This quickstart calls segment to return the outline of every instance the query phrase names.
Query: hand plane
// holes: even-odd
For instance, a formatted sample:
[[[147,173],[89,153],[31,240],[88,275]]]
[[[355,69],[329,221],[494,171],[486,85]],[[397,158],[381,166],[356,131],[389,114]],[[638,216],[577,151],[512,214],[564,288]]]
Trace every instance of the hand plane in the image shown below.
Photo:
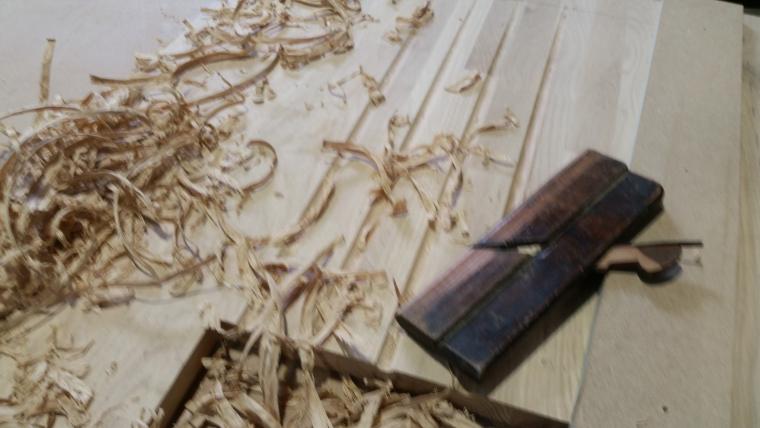
[[[671,242],[631,245],[629,241],[662,211],[663,189],[658,183],[629,171],[625,164],[594,151],[587,151],[545,184],[533,195],[498,224],[461,259],[439,277],[420,295],[401,308],[396,317],[400,324],[418,343],[478,380],[496,359],[507,350],[511,343],[553,304],[561,294],[574,287],[585,287],[591,276],[598,276],[610,270],[627,270],[636,272],[645,282],[663,282],[680,272],[679,260],[682,247],[702,245],[698,242]]]

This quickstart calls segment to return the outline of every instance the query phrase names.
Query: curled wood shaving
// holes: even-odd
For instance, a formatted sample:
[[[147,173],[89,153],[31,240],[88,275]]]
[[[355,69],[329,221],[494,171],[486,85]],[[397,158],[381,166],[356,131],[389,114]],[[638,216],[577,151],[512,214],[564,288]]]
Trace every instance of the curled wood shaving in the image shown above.
[[[486,147],[472,145],[473,141],[483,133],[514,129],[520,125],[511,110],[507,109],[502,120],[477,126],[461,140],[452,135],[446,134],[437,134],[431,144],[418,146],[411,150],[403,151],[395,150],[391,130],[409,122],[394,115],[389,122],[389,141],[381,155],[372,152],[362,146],[346,142],[323,141],[323,148],[369,163],[375,170],[380,187],[378,195],[391,203],[391,216],[403,215],[407,212],[406,201],[395,201],[392,194],[393,189],[400,179],[406,179],[410,181],[427,213],[430,227],[450,231],[457,225],[460,214],[454,210],[464,182],[464,172],[462,166],[464,158],[471,155],[482,156],[485,163],[494,162],[510,166],[514,164],[509,160],[495,158]],[[435,200],[414,178],[414,173],[421,169],[440,165],[445,162],[453,174],[453,180],[448,181],[439,200]],[[365,228],[360,234],[357,245],[360,251],[373,229]]]
[[[319,192],[315,196],[306,212],[302,215],[298,222],[287,230],[275,236],[271,241],[277,245],[287,245],[293,243],[307,228],[318,220],[323,215],[335,193],[335,185],[329,177],[322,185]]]
[[[465,92],[474,87],[477,83],[481,81],[482,77],[479,72],[473,72],[473,73],[446,87],[445,90],[452,93],[461,93]]]
[[[389,383],[388,388],[384,388],[383,390],[370,392],[363,397],[364,407],[360,418],[356,426],[358,428],[372,428],[376,417],[382,404],[384,398],[389,394],[391,385]]]
[[[461,161],[452,156],[452,170],[453,178],[447,182],[438,203],[431,203],[434,207],[430,223],[431,227],[438,228],[449,233],[458,225],[464,237],[469,237],[469,230],[463,219],[463,214],[455,210],[456,205],[464,183],[464,173]],[[481,134],[489,132],[519,128],[519,123],[513,112],[507,108],[502,120],[479,125],[465,137],[465,141],[462,146],[462,151],[468,155],[482,156],[485,167],[491,162],[507,166],[514,166],[514,162],[508,159],[500,159],[492,155],[488,148],[481,146],[473,146],[472,141]]]
[[[366,291],[377,285],[374,280],[379,278],[381,282],[385,282],[385,276],[370,272],[362,272],[346,273],[330,272],[320,269],[313,284],[306,288],[304,301],[301,314],[299,332],[302,339],[314,346],[320,346],[335,333],[342,321],[351,311],[362,307],[366,299]]]
[[[364,86],[368,91],[369,97],[372,104],[376,106],[381,104],[385,101],[385,97],[379,89],[379,85],[375,78],[368,74],[360,67],[359,72]]]
[[[314,278],[313,274],[315,267],[331,254],[336,246],[344,240],[341,238],[332,242],[320,251],[306,264],[282,280],[276,287],[272,284],[271,290],[279,290],[271,293],[265,305],[259,312],[251,327],[246,331],[249,335],[243,350],[243,357],[247,356],[264,333],[268,331],[276,330],[277,324],[272,322],[273,318],[277,320],[282,319],[283,313],[298,296],[308,284],[303,280],[305,276]]]
[[[361,251],[365,250],[370,239],[377,227],[377,222],[372,222],[365,225],[362,229],[357,239],[356,246],[357,250]]]
[[[241,416],[233,407],[227,398],[222,395],[216,400],[215,406],[215,410],[222,424],[222,426],[232,428],[245,428],[248,426]]]
[[[347,104],[347,95],[344,86],[349,82],[358,77],[361,79],[362,84],[367,90],[369,98],[371,103],[376,106],[381,104],[385,101],[385,97],[380,90],[379,86],[380,86],[376,79],[364,71],[364,69],[360,66],[358,70],[345,77],[329,83],[327,85],[328,92],[332,95],[341,100],[343,104]]]
[[[96,85],[118,86],[143,85],[149,83],[157,82],[168,79],[168,76],[163,76],[159,75],[153,76],[141,76],[122,79],[105,77],[94,75],[90,75],[90,82]]]
[[[168,285],[173,294],[185,292],[209,267],[220,282],[226,282],[220,258],[200,255],[223,253],[219,248],[201,248],[190,240],[190,232],[207,218],[224,232],[227,239],[221,246],[246,242],[245,251],[254,251],[256,246],[291,243],[320,217],[334,191],[328,188],[294,227],[269,239],[248,238],[232,229],[224,218],[229,199],[237,200],[239,209],[251,194],[271,180],[278,165],[275,147],[258,139],[242,145],[233,138],[245,101],[273,100],[275,94],[267,79],[276,67],[299,68],[328,55],[338,55],[353,48],[352,26],[364,19],[359,2],[346,0],[279,2],[264,0],[240,2],[203,10],[208,19],[202,27],[186,24],[185,49],[135,55],[136,76],[121,78],[91,76],[92,83],[107,87],[85,96],[81,101],[49,106],[49,71],[54,41],[48,41],[40,84],[41,105],[0,116],[0,121],[23,114],[38,114],[45,120],[21,134],[0,122],[0,129],[14,147],[0,167],[0,250],[4,255],[0,268],[0,329],[19,324],[32,313],[84,295],[91,306],[107,306],[132,301],[134,293],[124,288]],[[209,67],[231,62],[249,64],[253,72],[221,89],[208,89],[204,79],[195,82],[196,74],[213,75]],[[150,251],[152,234],[174,244],[170,257],[160,257]],[[268,164],[261,175],[251,178],[246,168],[257,162]],[[363,79],[369,90],[376,81],[366,74]]]
[[[431,5],[431,1],[427,1],[427,2],[413,11],[412,15],[408,17],[400,16],[396,18],[396,24],[394,29],[386,33],[384,38],[390,42],[395,43],[400,43],[407,37],[415,34],[417,30],[427,24],[433,18],[434,14]]]
[[[408,116],[401,116],[395,113],[389,120],[387,130],[388,128],[388,136],[386,148],[386,151],[391,151],[395,150],[396,146],[396,141],[398,129],[410,126],[410,121]]]
[[[514,113],[508,108],[507,108],[501,120],[480,124],[466,137],[470,140],[474,139],[477,135],[488,132],[503,130],[516,129],[520,127],[519,121]]]
[[[231,187],[223,178],[239,164],[217,163],[230,148],[224,142],[224,130],[203,125],[204,117],[184,107],[182,99],[150,99],[119,96],[114,92],[107,95],[122,105],[118,108],[100,107],[84,104],[75,109],[50,111],[52,120],[22,136],[18,150],[10,154],[0,170],[2,197],[0,244],[6,254],[15,254],[0,267],[0,274],[9,291],[0,296],[0,301],[9,315],[49,306],[105,285],[101,274],[114,260],[114,249],[123,250],[135,267],[147,273],[157,286],[201,265],[177,252],[173,260],[161,260],[147,251],[146,236],[150,228],[166,230],[173,223],[173,232],[180,233],[188,228],[187,220],[202,206],[222,204],[232,190],[243,197],[269,181],[276,167],[276,155],[272,146],[263,142],[252,142],[249,146],[260,152],[240,161],[270,157],[272,167],[261,180]],[[218,183],[200,184],[195,177],[214,177]],[[92,293],[95,304],[104,303],[104,297]],[[177,193],[185,185],[193,190]]]
[[[408,152],[394,151],[387,147],[382,155],[375,154],[363,147],[350,143],[344,143],[325,141],[323,147],[337,152],[341,154],[350,154],[371,164],[377,173],[382,191],[382,196],[395,205],[392,195],[392,189],[401,178],[411,178],[413,173],[420,169],[430,167],[434,164],[444,159],[453,160],[456,153],[461,150],[459,140],[449,136],[437,136],[433,143],[426,145],[422,145]]]

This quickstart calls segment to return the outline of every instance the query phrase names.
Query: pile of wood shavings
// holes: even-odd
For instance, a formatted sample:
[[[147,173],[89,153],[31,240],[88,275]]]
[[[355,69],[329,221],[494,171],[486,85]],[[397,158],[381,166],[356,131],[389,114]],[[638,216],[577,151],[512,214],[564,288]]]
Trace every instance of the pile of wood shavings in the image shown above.
[[[0,403],[0,426],[53,426],[57,416],[63,415],[72,426],[83,426],[89,421],[88,409],[93,397],[93,392],[82,379],[88,374],[89,366],[80,359],[93,343],[82,346],[74,344],[73,338],[69,343],[62,343],[54,329],[51,335],[49,349],[38,356],[30,357],[22,343],[13,350],[3,349],[2,354],[13,359],[16,366],[14,384],[11,396],[3,399]]]
[[[361,428],[384,427],[415,427],[424,428],[441,427],[472,428],[480,426],[467,412],[456,408],[441,394],[414,395],[396,390],[391,382],[377,379],[357,379],[315,367],[315,356],[310,346],[272,335],[262,337],[258,354],[244,356],[237,348],[223,348],[212,357],[203,360],[207,373],[196,394],[186,405],[185,410],[175,426],[182,427],[238,427],[259,426],[268,428],[285,427],[354,427]]]
[[[269,278],[273,286],[268,296],[261,298],[261,302],[254,311],[249,311],[247,315],[233,331],[216,330],[226,337],[239,337],[242,333],[248,337],[243,350],[244,355],[248,355],[262,336],[271,335],[292,337],[312,346],[320,346],[331,337],[335,337],[338,343],[349,356],[367,359],[351,347],[345,331],[339,331],[343,320],[353,311],[363,311],[362,317],[369,325],[379,323],[382,313],[377,313],[381,309],[366,302],[367,293],[371,288],[390,284],[384,272],[341,272],[329,271],[321,267],[331,255],[335,247],[342,242],[342,238],[331,243],[312,257],[309,262],[278,280]],[[287,325],[285,312],[303,295],[302,304],[297,329]]]
[[[343,53],[352,48],[351,25],[364,19],[358,1],[344,0],[284,2],[267,0],[239,1],[236,5],[204,10],[209,20],[201,29],[186,23],[185,41],[190,47],[182,52],[137,55],[136,62],[140,75],[122,79],[92,76],[92,82],[110,88],[90,94],[80,101],[47,103],[53,42],[49,42],[43,65],[40,100],[45,104],[0,116],[0,132],[7,138],[8,149],[0,173],[0,316],[5,330],[24,321],[27,315],[82,296],[99,306],[128,302],[134,295],[133,289],[170,284],[178,295],[200,280],[203,269],[211,266],[218,280],[224,273],[224,253],[231,251],[238,253],[239,269],[267,269],[244,253],[262,245],[291,243],[319,216],[318,212],[276,237],[248,237],[231,229],[224,217],[232,199],[237,207],[272,178],[277,166],[276,148],[262,140],[243,142],[232,139],[239,114],[233,109],[249,99],[256,103],[274,96],[266,78],[276,66],[298,68],[327,55]],[[196,78],[214,63],[244,62],[259,66],[257,71],[234,84],[224,80],[225,89],[197,93],[209,84]],[[200,248],[190,237],[189,230],[208,219],[222,231],[227,239],[216,248]],[[39,119],[31,130],[21,133],[1,122],[8,118],[35,113]],[[152,252],[153,237],[172,243],[171,256]],[[267,274],[254,271],[256,283],[262,283]]]

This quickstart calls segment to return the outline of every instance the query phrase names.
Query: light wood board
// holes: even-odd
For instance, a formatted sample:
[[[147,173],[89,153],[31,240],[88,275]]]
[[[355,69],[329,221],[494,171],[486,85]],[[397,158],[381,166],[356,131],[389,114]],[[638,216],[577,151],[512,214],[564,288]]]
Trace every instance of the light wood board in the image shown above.
[[[336,184],[335,196],[323,217],[284,256],[296,263],[310,257],[320,247],[342,234],[347,242],[330,261],[332,267],[387,269],[406,299],[415,294],[465,250],[459,236],[429,230],[426,213],[408,182],[399,183],[393,197],[407,199],[410,214],[395,219],[387,216],[387,207],[370,208],[369,191],[375,186],[369,166],[337,158],[321,149],[323,139],[349,140],[379,152],[385,142],[387,122],[393,114],[407,115],[414,125],[400,132],[397,143],[406,149],[430,143],[436,134],[448,132],[460,138],[479,124],[497,119],[510,107],[522,124],[518,130],[481,136],[472,142],[516,161],[516,167],[484,166],[476,157],[464,160],[466,183],[457,205],[462,211],[473,238],[481,234],[545,180],[586,148],[595,148],[629,162],[632,156],[663,4],[659,1],[583,0],[512,1],[508,0],[434,1],[435,18],[404,45],[389,44],[382,37],[398,14],[408,14],[420,2],[402,1],[396,10],[389,2],[370,2],[365,9],[381,21],[356,29],[356,47],[350,54],[324,60],[297,72],[276,71],[269,79],[278,96],[275,101],[251,110],[247,122],[246,136],[266,139],[277,147],[281,164],[272,183],[254,197],[234,224],[251,235],[281,230],[297,220],[329,178]],[[215,292],[163,305],[136,304],[95,314],[81,314],[69,309],[52,321],[84,340],[96,339],[88,357],[94,368],[87,380],[96,390],[92,409],[94,420],[109,426],[124,426],[144,407],[156,407],[202,335],[198,304],[210,301],[226,319],[236,321],[243,310],[237,298]],[[127,74],[132,50],[149,50],[147,29],[133,40],[123,35],[134,31],[105,18],[119,19],[116,10],[129,6],[108,4],[109,12],[91,12],[103,20],[80,18],[82,6],[73,1],[65,4],[71,11],[68,22],[37,8],[14,5],[11,14],[1,14],[16,34],[33,34],[20,43],[0,43],[1,52],[25,58],[19,65],[2,69],[0,84],[18,89],[2,102],[1,111],[28,104],[36,97],[36,78],[44,37],[57,37],[59,42],[53,67],[53,92],[75,97],[85,91],[86,72],[120,76]],[[551,418],[569,420],[576,397],[595,302],[591,300],[553,334],[490,394],[492,398]],[[358,354],[382,366],[446,384],[454,384],[452,376],[400,332],[391,320],[398,300],[389,285],[374,288],[371,298],[382,310],[379,324],[368,325],[362,316],[350,317],[338,333],[350,338]],[[346,85],[346,104],[325,93],[325,85],[356,70],[360,65],[381,83],[386,103],[372,108],[359,81]],[[436,200],[450,177],[449,171],[424,172],[414,178]],[[475,70],[483,74],[484,81],[463,94],[452,94],[443,89]],[[99,41],[85,57],[63,50],[67,44],[95,38]],[[356,249],[356,238],[368,224],[376,227],[364,251]],[[42,15],[41,26],[24,30],[21,16]],[[103,374],[113,360],[120,367],[113,376]],[[43,328],[32,339],[41,344],[48,334]],[[298,127],[292,126],[293,117],[299,117]],[[76,31],[79,21],[89,23]]]
[[[665,188],[665,212],[639,239],[644,240],[683,238],[703,239],[705,245],[701,266],[687,266],[677,280],[662,287],[645,287],[632,275],[612,275],[606,279],[592,331],[583,384],[573,422],[580,427],[703,427],[736,426],[732,422],[732,355],[736,290],[739,196],[742,7],[719,2],[670,0],[664,4],[662,22],[632,168],[659,181]]]
[[[731,427],[751,427],[760,425],[760,339],[760,316],[756,313],[760,307],[760,291],[757,286],[757,280],[760,276],[760,218],[757,214],[760,210],[760,17],[744,15],[743,42],[742,115],[741,178],[741,200],[737,288],[736,303],[736,329],[734,343],[732,406]]]
[[[586,148],[594,148],[627,161],[635,141],[638,117],[643,101],[661,5],[653,2],[621,5],[615,10],[613,2],[599,2],[609,8],[604,16],[590,13],[585,9],[544,7],[524,8],[513,22],[512,37],[506,41],[491,85],[486,85],[484,100],[475,123],[497,119],[501,100],[506,99],[523,124],[514,134],[481,137],[478,142],[518,160],[517,169],[484,168],[473,158],[466,167],[469,175],[460,202],[473,236],[480,236],[528,194]],[[561,420],[569,420],[579,383],[583,358],[594,305],[592,299],[544,342],[489,394],[494,399],[515,404]],[[465,248],[456,244],[445,234],[428,231],[406,290],[407,297],[423,290],[434,277],[464,253]],[[438,380],[445,379],[456,387],[456,381],[447,369],[434,361],[410,339],[393,328],[388,346],[396,348],[390,353],[390,368]],[[378,257],[383,250],[381,246],[372,257]],[[393,257],[411,257],[403,252]],[[580,124],[585,124],[586,132],[581,131]]]

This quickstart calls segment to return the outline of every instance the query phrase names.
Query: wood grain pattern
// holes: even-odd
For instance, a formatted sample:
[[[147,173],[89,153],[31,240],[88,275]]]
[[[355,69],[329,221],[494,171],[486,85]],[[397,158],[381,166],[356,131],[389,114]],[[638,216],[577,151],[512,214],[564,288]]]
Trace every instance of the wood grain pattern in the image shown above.
[[[470,72],[465,67],[470,58],[472,47],[476,45],[485,45],[484,40],[495,37],[502,41],[508,33],[508,21],[512,20],[516,8],[514,3],[497,0],[477,3],[444,68],[436,85],[428,96],[425,110],[410,132],[407,148],[412,149],[432,142],[437,134],[450,134],[462,139],[468,128],[472,113],[480,99],[481,85],[461,94],[451,93],[443,89]],[[422,203],[409,180],[401,180],[394,189],[393,197],[398,200],[403,199],[407,201],[408,213],[405,217],[394,218],[386,215],[379,219],[371,240],[363,251],[357,249],[351,253],[345,263],[346,268],[368,270],[384,269],[402,291],[416,261],[416,255],[428,226],[426,207]],[[444,182],[436,170],[422,170],[413,177],[423,191],[437,198],[443,187]],[[354,345],[371,361],[377,361],[383,342],[377,340],[377,334],[370,334],[358,338]],[[380,337],[384,337],[393,319],[398,302],[390,289],[389,298],[383,299],[382,315],[377,331]],[[493,48],[488,59],[480,62],[475,69],[487,76],[501,43],[490,44]],[[500,13],[505,22],[498,31],[481,26],[494,13]],[[347,323],[349,330],[353,326]]]
[[[387,140],[387,124],[394,114],[408,117],[411,123],[416,123],[422,111],[426,96],[437,80],[439,70],[450,55],[451,46],[458,38],[474,3],[466,1],[454,2],[439,3],[434,21],[419,31],[399,57],[383,83],[382,90],[386,98],[384,103],[367,111],[350,136],[349,140],[379,154]],[[337,159],[328,174],[336,186],[336,191],[320,222],[316,224],[306,233],[292,250],[294,259],[305,258],[318,251],[324,246],[325,238],[343,236],[347,244],[337,248],[329,263],[329,267],[338,268],[342,267],[371,209],[372,191],[378,185],[371,178],[374,171],[369,165]],[[298,301],[288,315],[289,324],[297,325],[302,301]],[[397,143],[403,147],[410,128],[404,127],[396,132]],[[337,350],[337,344],[332,340],[327,345]],[[386,295],[378,293],[374,298],[383,300]],[[360,86],[354,90],[360,93],[365,90]],[[324,153],[320,155],[332,158],[332,154]],[[419,77],[409,78],[417,72]]]
[[[752,427],[760,425],[760,339],[760,317],[757,312],[760,307],[760,293],[757,286],[757,280],[760,276],[760,221],[757,214],[760,210],[760,18],[746,14],[744,18],[743,37],[742,110],[741,176],[740,219],[737,290],[736,301],[736,329],[734,343],[732,406],[731,427]]]
[[[524,146],[534,139],[539,157],[548,157],[526,167],[527,177],[520,187],[513,184],[514,168],[484,167],[475,158],[465,164],[470,178],[459,202],[472,236],[480,236],[499,220],[505,207],[518,206],[524,196],[513,195],[509,203],[509,193],[529,194],[587,146],[609,152],[604,146],[615,147],[619,144],[630,144],[636,133],[623,138],[618,135],[611,141],[602,141],[576,134],[571,144],[579,151],[562,149],[557,144],[572,141],[563,135],[578,120],[593,120],[602,123],[637,123],[637,116],[624,114],[617,108],[598,110],[588,115],[574,106],[584,94],[608,89],[609,106],[614,98],[630,112],[640,111],[662,4],[658,2],[583,2],[530,3],[517,25],[514,43],[508,45],[509,52],[502,56],[503,71],[498,72],[494,87],[485,91],[488,97],[503,93],[523,125],[517,132],[504,135],[482,135],[478,142],[508,154],[514,159],[519,159]],[[489,393],[492,398],[520,405],[560,419],[569,420],[577,394],[589,330],[593,316],[595,301],[590,301],[543,341],[535,350]],[[382,362],[400,371],[424,376],[455,387],[459,385],[448,369],[432,359],[414,342],[394,328],[390,332]],[[455,242],[447,234],[428,232],[406,292],[409,298],[423,290],[441,271],[461,257],[466,248]],[[605,58],[620,66],[585,70],[596,77],[589,79],[570,78],[581,72],[573,67],[586,67],[571,58],[581,52],[596,58]],[[552,44],[561,25],[570,29],[583,25],[575,20],[595,24],[586,32],[563,30],[558,40],[562,47],[556,49],[554,78],[542,85]],[[493,103],[489,109],[481,109],[481,117],[491,119],[498,117],[499,104]],[[597,41],[609,37],[627,41],[624,49]],[[599,81],[611,82],[606,86],[596,87]],[[539,89],[543,85],[545,96],[539,97]],[[601,23],[608,18],[616,25]],[[543,172],[531,174],[531,169]]]
[[[474,156],[462,161],[467,175],[458,205],[473,237],[481,235],[502,217],[511,197],[513,207],[588,145],[612,154],[630,152],[638,123],[661,6],[660,1],[584,0],[475,0],[467,1],[441,0],[434,2],[435,18],[404,45],[393,45],[381,39],[397,15],[408,15],[419,3],[370,1],[364,6],[380,23],[365,23],[356,30],[356,48],[346,56],[326,59],[305,70],[275,73],[269,80],[277,92],[276,102],[251,107],[245,134],[272,141],[280,155],[280,169],[271,184],[254,196],[233,224],[252,236],[283,230],[308,210],[316,192],[332,178],[337,188],[325,216],[286,253],[262,255],[266,260],[282,257],[296,265],[325,243],[342,234],[348,242],[330,262],[330,267],[388,269],[402,290],[402,299],[413,296],[466,250],[450,234],[427,230],[425,212],[409,183],[399,185],[393,194],[409,202],[409,216],[389,219],[381,207],[370,211],[368,190],[375,186],[369,166],[337,160],[321,150],[322,139],[348,140],[379,150],[385,141],[387,121],[395,113],[409,116],[413,126],[400,130],[398,141],[407,149],[431,142],[436,133],[449,132],[461,137],[480,124],[499,119],[509,106],[523,125],[515,131],[481,135],[471,142],[521,163],[519,186],[514,185],[515,168],[496,164],[485,166]],[[66,331],[86,332],[82,339],[96,338],[91,375],[86,379],[96,390],[93,415],[107,426],[126,426],[142,407],[154,407],[200,337],[202,326],[197,312],[200,303],[211,302],[222,317],[236,321],[243,309],[234,295],[201,295],[169,305],[138,304],[97,314],[80,314],[70,308],[53,320]],[[28,70],[39,70],[39,51],[46,36],[59,38],[53,69],[53,92],[78,97],[86,88],[86,72],[119,76],[128,72],[132,50],[149,50],[154,28],[180,33],[178,19],[161,16],[161,5],[176,7],[180,18],[193,16],[169,1],[140,6],[109,2],[94,10],[73,0],[56,2],[58,13],[47,3],[5,6],[0,18],[9,34],[23,35],[0,40],[0,52],[24,59],[0,70],[0,86],[14,89],[2,101],[3,112],[34,100],[37,81],[27,77]],[[561,328],[492,392],[491,398],[567,421],[575,399],[589,321],[574,319]],[[339,333],[352,339],[367,357],[392,370],[414,372],[431,381],[454,384],[450,374],[399,332],[390,320],[397,303],[393,289],[379,286],[372,299],[382,304],[386,316],[376,330],[359,317],[350,317]],[[346,85],[347,104],[324,93],[324,85],[354,72],[360,65],[380,82],[387,103],[369,108],[365,89],[357,82]],[[473,71],[481,72],[486,79],[465,94],[451,94],[442,89]],[[419,176],[420,185],[436,199],[451,176],[446,171]],[[378,222],[364,253],[352,244],[365,225]],[[532,161],[520,161],[526,139],[535,153]],[[104,365],[117,360],[119,368],[115,377],[106,376]],[[141,31],[124,27],[124,21],[145,23]],[[48,334],[41,331],[29,340],[42,345]],[[83,48],[92,39],[103,43],[91,51]],[[78,39],[77,50],[66,51]],[[123,352],[125,342],[134,352]]]
[[[673,0],[665,3],[659,37],[632,168],[661,182],[668,193],[664,216],[642,235],[642,240],[681,237],[699,237],[705,242],[701,266],[688,266],[677,280],[664,287],[642,287],[634,276],[611,275],[603,287],[586,364],[586,372],[573,422],[580,427],[667,426],[715,427],[732,425],[732,354],[734,335],[737,262],[739,195],[739,165],[741,66],[741,7],[718,2]]]

